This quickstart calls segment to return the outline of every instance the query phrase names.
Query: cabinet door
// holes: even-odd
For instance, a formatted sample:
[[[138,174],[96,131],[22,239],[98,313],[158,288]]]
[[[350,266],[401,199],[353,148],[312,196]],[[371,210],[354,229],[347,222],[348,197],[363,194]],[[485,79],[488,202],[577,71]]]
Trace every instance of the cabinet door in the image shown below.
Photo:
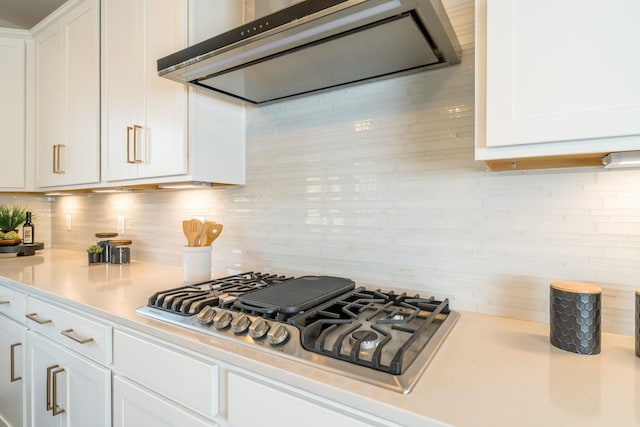
[[[19,39],[0,37],[0,93],[0,149],[3,159],[11,159],[3,164],[0,179],[0,188],[7,189],[24,189],[26,184],[25,175],[25,151],[26,147],[25,134],[25,42]]]
[[[66,184],[76,184],[96,182],[100,180],[99,168],[100,164],[100,127],[100,115],[99,36],[99,8],[96,0],[85,0],[82,4],[74,8],[63,20],[65,39],[65,52],[66,106],[65,111],[66,143],[70,148],[63,155],[68,167]]]
[[[48,27],[36,36],[36,133],[38,166],[36,183],[39,187],[60,184],[62,180],[57,175],[59,170],[63,170],[67,166],[57,162],[62,160],[57,156],[65,144],[63,121],[64,102],[63,35],[61,22],[56,22]]]
[[[36,85],[36,124],[36,135],[38,156],[37,185],[41,187],[90,183],[99,181],[99,51],[98,10],[96,0],[86,0],[66,13],[36,36]]]
[[[33,332],[28,332],[27,343],[30,378],[29,398],[31,403],[30,413],[31,426],[36,427],[59,426],[111,426],[111,378],[110,371],[82,357],[64,349]]]
[[[542,1],[486,0],[486,8],[486,145],[490,147],[563,141],[588,140],[611,137],[610,151],[621,148],[626,139],[640,135],[640,56],[631,53],[637,51],[637,42],[640,38],[640,3],[636,0],[623,0],[613,3],[590,0]]]
[[[199,418],[179,406],[119,377],[115,377],[113,387],[113,400],[114,427],[136,427],[143,426],[166,427],[211,427],[217,425]]]
[[[26,419],[26,377],[25,349],[27,328],[0,315],[0,425],[4,422],[7,426],[14,427],[23,426]]]
[[[186,38],[186,14],[187,0],[158,0],[151,2],[140,0],[104,0],[102,4],[102,58],[103,76],[102,177],[106,181],[112,181],[180,174],[187,173],[186,154],[186,90],[185,86],[157,76],[157,60],[184,47]]]
[[[187,110],[187,89],[185,85],[157,76],[157,60],[186,47],[186,38],[187,2],[183,0],[154,0],[154,2],[145,1],[144,20],[145,49],[143,54],[144,62],[141,67],[144,72],[144,110],[142,135],[141,158],[139,177],[144,178],[188,173],[187,160],[186,118]]]
[[[142,107],[138,102],[141,96],[138,92],[142,86],[140,63],[139,59],[142,54],[143,42],[143,32],[139,30],[142,1],[138,0],[103,0],[101,4],[102,98],[102,179],[107,181],[137,177],[137,164],[132,153],[133,135],[133,126],[138,122],[137,111]]]

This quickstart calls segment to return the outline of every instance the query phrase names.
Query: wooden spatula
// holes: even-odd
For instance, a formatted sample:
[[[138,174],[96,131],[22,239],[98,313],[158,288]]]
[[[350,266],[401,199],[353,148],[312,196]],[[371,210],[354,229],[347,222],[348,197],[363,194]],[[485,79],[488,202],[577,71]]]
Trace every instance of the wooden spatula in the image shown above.
[[[204,226],[202,222],[196,219],[192,219],[183,221],[183,230],[184,234],[188,241],[188,247],[193,247],[197,245],[198,240],[202,234]]]
[[[206,237],[206,246],[210,246],[219,236],[220,235],[223,228],[223,225],[210,221],[205,221],[205,223],[209,225],[209,228],[207,233],[205,237]]]

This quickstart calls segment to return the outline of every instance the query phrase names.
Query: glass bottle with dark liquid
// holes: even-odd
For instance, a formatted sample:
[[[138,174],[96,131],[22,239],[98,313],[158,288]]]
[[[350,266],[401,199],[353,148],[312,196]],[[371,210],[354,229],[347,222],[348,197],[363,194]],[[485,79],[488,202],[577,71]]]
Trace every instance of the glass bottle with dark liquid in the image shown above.
[[[26,220],[23,226],[23,244],[33,244],[35,239],[34,234],[34,227],[31,221],[32,217],[31,212],[26,212]]]

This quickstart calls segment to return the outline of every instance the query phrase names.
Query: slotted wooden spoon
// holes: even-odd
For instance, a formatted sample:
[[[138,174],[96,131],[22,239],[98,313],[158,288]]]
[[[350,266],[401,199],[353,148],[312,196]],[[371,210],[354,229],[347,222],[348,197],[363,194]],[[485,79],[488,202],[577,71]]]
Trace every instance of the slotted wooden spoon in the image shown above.
[[[210,246],[220,235],[224,225],[211,221],[205,221],[205,224],[209,225],[206,235],[203,235],[203,240],[206,240],[205,246]]]
[[[188,247],[194,247],[202,234],[204,227],[202,222],[196,219],[192,219],[183,221],[183,230],[184,234],[188,241]]]

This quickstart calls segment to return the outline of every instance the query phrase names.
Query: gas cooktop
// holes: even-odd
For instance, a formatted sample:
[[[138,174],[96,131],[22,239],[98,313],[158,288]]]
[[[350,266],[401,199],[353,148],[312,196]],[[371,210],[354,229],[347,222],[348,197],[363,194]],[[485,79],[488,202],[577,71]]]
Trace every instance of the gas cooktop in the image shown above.
[[[224,339],[249,345],[274,354],[396,391],[408,394],[460,316],[450,309],[448,301],[390,290],[358,288],[350,279],[326,276],[303,276],[298,278],[255,272],[249,272],[158,292],[150,297],[147,305],[137,310],[139,314]]]

